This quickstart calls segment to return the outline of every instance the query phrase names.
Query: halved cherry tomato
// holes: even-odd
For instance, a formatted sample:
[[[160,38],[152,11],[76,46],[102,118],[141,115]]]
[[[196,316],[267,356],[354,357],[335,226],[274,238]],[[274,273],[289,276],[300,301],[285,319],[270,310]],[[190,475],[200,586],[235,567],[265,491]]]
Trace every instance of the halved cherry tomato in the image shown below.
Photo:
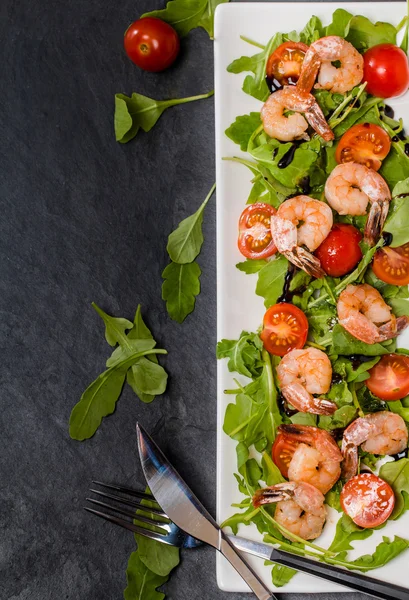
[[[391,142],[389,135],[380,126],[370,123],[356,124],[348,130],[341,138],[337,147],[335,157],[338,163],[355,162],[361,163],[375,170],[379,170],[381,166],[381,161],[386,157],[390,150]]]
[[[265,349],[271,354],[278,356],[283,356],[293,349],[300,349],[304,347],[308,333],[308,321],[304,313],[297,307],[292,304],[286,303],[278,303],[269,308],[264,316],[263,323],[263,330],[260,336],[263,342]]]
[[[385,43],[374,46],[365,52],[364,57],[364,71],[363,80],[367,82],[366,91],[371,94],[383,98],[389,98],[399,96],[408,90],[409,84],[409,71],[408,58],[405,52],[400,48],[392,44]]]
[[[340,277],[352,271],[362,257],[362,252],[359,245],[362,236],[358,229],[349,224],[337,223],[332,228],[329,234],[315,252],[315,255],[319,258],[322,267],[327,274],[333,277]]]
[[[399,400],[409,394],[409,357],[403,355],[390,354],[382,356],[379,362],[369,370],[370,377],[365,382],[370,391],[382,400],[391,401]]]
[[[179,52],[180,46],[179,36],[173,27],[160,19],[153,17],[145,17],[134,22],[129,26],[124,36],[124,42],[125,50],[129,58],[141,68],[147,71],[154,72],[162,71],[171,65],[175,60]]]
[[[238,246],[241,253],[246,257],[250,259],[264,259],[276,253],[277,249],[273,241],[270,226],[271,220],[271,216],[276,213],[276,209],[269,204],[261,203],[255,203],[250,205],[242,212],[239,222],[239,231]]]
[[[282,44],[271,54],[267,62],[266,71],[267,77],[277,80],[282,85],[286,85],[290,84],[295,85],[298,80],[301,71],[301,67],[306,53],[308,49],[307,45],[300,42],[293,42],[289,41]]]
[[[276,438],[272,447],[272,457],[273,461],[279,469],[281,473],[284,477],[288,479],[288,468],[294,453],[298,445],[297,442],[289,438],[282,433],[279,433]]]
[[[341,492],[340,496],[340,500],[343,511],[353,520],[355,524],[363,528],[373,528],[378,526],[385,522],[392,513],[395,503],[394,493],[391,486],[379,477],[371,473],[362,473],[353,477],[346,483]]]
[[[377,251],[374,258],[372,268],[376,276],[383,281],[389,284],[401,286],[409,284],[409,243],[407,243],[402,246],[394,248],[389,247],[385,247]]]

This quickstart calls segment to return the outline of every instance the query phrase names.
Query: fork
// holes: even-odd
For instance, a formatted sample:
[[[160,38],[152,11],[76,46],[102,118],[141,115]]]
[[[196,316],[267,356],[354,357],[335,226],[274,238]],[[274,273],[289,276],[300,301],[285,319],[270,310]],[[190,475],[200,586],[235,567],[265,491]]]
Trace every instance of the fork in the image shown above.
[[[122,486],[93,481],[94,484],[112,491],[130,495],[138,500],[130,500],[125,497],[95,489],[89,490],[94,494],[102,498],[116,502],[132,509],[119,507],[97,499],[89,497],[85,499],[92,504],[131,518],[132,522],[109,513],[87,507],[83,507],[89,512],[133,532],[156,541],[181,548],[194,548],[204,545],[201,541],[195,539],[183,531],[169,519],[151,495]],[[323,562],[274,548],[267,544],[250,540],[232,535],[227,536],[237,549],[259,557],[300,571],[356,590],[383,600],[409,600],[409,589],[405,588]],[[143,505],[142,501],[149,501],[153,506]],[[152,514],[152,516],[146,516],[138,511]],[[144,522],[149,528],[139,524]],[[154,520],[154,514],[159,520]]]

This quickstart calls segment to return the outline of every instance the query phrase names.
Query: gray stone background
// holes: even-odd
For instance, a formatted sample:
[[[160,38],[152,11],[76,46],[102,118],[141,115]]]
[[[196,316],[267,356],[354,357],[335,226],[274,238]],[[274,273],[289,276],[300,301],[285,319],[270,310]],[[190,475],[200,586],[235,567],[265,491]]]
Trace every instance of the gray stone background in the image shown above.
[[[149,134],[140,133],[128,146],[115,143],[113,132],[113,101],[115,92],[138,92],[160,99],[193,95],[213,89],[213,46],[204,30],[193,30],[182,42],[181,56],[170,70],[158,75],[142,72],[125,57],[122,44],[125,27],[144,12],[163,5],[160,1],[0,0],[1,87],[0,100],[0,256],[1,363],[0,462],[0,596],[2,600],[121,600],[124,587],[126,563],[135,543],[131,534],[86,514],[82,508],[92,478],[144,486],[136,451],[135,422],[138,418],[155,437],[209,509],[215,512],[216,418],[216,366],[215,199],[208,204],[204,224],[205,241],[200,259],[202,290],[194,313],[181,326],[169,319],[161,298],[161,272],[167,262],[165,248],[168,233],[203,200],[214,181],[214,111],[212,99],[169,109]],[[111,314],[132,318],[138,302],[159,344],[170,351],[163,363],[170,374],[168,392],[149,406],[142,404],[129,388],[125,388],[114,415],[106,419],[93,439],[81,443],[70,440],[67,427],[70,411],[87,385],[102,371],[110,350],[104,340],[102,324],[90,305],[93,300]],[[183,553],[182,563],[164,589],[170,600],[250,598],[221,592],[215,582],[215,551],[206,548]],[[351,593],[350,600],[364,597]]]

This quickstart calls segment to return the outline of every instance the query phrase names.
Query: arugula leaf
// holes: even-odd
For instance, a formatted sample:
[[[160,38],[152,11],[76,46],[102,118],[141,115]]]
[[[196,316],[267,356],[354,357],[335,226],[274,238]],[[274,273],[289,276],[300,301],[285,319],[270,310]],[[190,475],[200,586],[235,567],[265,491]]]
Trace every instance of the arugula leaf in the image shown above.
[[[326,505],[327,504],[338,512],[342,512],[342,508],[340,502],[340,494],[342,490],[343,485],[340,479],[326,495],[325,498]]]
[[[241,524],[246,526],[250,525],[253,521],[249,518],[254,514],[254,507],[251,505],[245,512],[239,513],[234,514],[223,522],[220,526],[223,530],[225,527],[229,527],[234,535],[238,535],[239,526]]]
[[[184,37],[193,29],[199,26],[201,20],[205,17],[204,22],[206,22],[205,12],[208,10],[208,0],[170,0],[167,4],[165,9],[152,11],[143,14],[141,18],[150,17],[156,17],[170,24],[177,32],[180,37]]]
[[[114,346],[123,342],[126,337],[125,332],[126,331],[133,328],[133,323],[127,319],[121,318],[112,317],[106,313],[96,305],[96,303],[92,302],[92,306],[103,320],[105,324],[105,338],[109,345]]]
[[[392,514],[390,518],[394,520],[400,517],[404,511],[409,508],[409,458],[402,458],[402,459],[384,464],[379,471],[379,476],[387,482],[393,489],[395,497],[395,506]]]
[[[146,133],[151,130],[158,120],[163,112],[169,107],[202,99],[208,98],[214,94],[214,90],[209,93],[180,99],[175,99],[160,101],[155,100],[134,92],[130,98],[125,95],[120,93],[115,95],[115,108],[114,125],[116,141],[123,143],[127,143],[136,136],[141,127]],[[187,0],[171,0],[171,3],[180,1],[184,4]]]
[[[310,413],[297,412],[297,413],[291,416],[290,419],[291,423],[295,424],[312,426],[316,427],[317,425],[317,415],[314,415]]]
[[[249,259],[244,260],[246,261],[236,264],[236,268],[241,271],[247,274],[253,274],[259,272],[262,268],[268,264],[266,260],[260,259],[255,259],[253,260]]]
[[[269,262],[259,271],[256,289],[256,294],[264,298],[265,299],[264,303],[267,309],[278,301],[277,300],[282,293],[285,277],[288,267],[288,261],[282,254],[279,257]]]
[[[345,565],[349,568],[364,571],[372,570],[383,566],[390,562],[394,558],[403,552],[409,545],[409,541],[406,540],[396,535],[392,541],[388,537],[383,537],[383,541],[377,546],[374,553],[365,555],[355,560],[346,562]]]
[[[283,35],[277,32],[270,40],[263,50],[259,53],[250,57],[243,56],[235,60],[227,67],[227,72],[237,74],[248,71],[253,73],[253,75],[247,75],[243,83],[243,91],[261,101],[265,101],[269,94],[269,90],[265,80],[266,66],[269,57],[276,48],[283,42]]]
[[[164,280],[162,286],[162,299],[166,302],[166,306],[169,316],[174,320],[180,323],[194,310],[195,302],[195,298],[200,292],[200,279],[201,271],[199,266],[195,261],[187,264],[179,264],[172,262],[164,269],[162,276]]]
[[[124,592],[124,600],[163,600],[166,596],[162,593],[156,589],[168,581],[168,576],[163,576],[156,574],[149,570],[141,560],[137,550],[131,554],[129,559],[126,574],[128,584]]]
[[[178,227],[169,235],[167,249],[169,256],[174,263],[182,264],[191,263],[200,253],[203,242],[202,224],[203,220],[203,212],[208,202],[215,190],[217,184],[214,184],[211,189],[206,198],[197,211],[192,215],[181,221]]]
[[[239,145],[242,151],[247,151],[249,141],[252,135],[261,123],[260,112],[252,112],[249,114],[238,116],[235,120],[225,132],[226,135],[235,143]]]
[[[210,39],[214,40],[214,19],[215,11],[218,5],[229,2],[229,0],[208,0],[206,8],[198,24],[199,26],[206,30],[209,35]]]
[[[297,573],[297,571],[291,568],[276,564],[275,564],[272,570],[272,581],[273,585],[279,588],[287,584]]]
[[[343,9],[337,9],[333,14],[333,21],[326,29],[326,35],[336,35],[346,39],[356,47],[359,51],[363,51],[373,46],[384,43],[396,44],[396,37],[397,31],[395,27],[388,23],[378,22],[374,24],[367,18],[359,15],[355,16]]]
[[[347,11],[343,9],[339,8],[334,11],[333,15],[333,19],[331,23],[327,26],[325,35],[328,36],[333,35],[338,36],[344,38],[348,35],[349,31],[350,23],[353,15]]]
[[[381,358],[378,356],[363,362],[362,361],[356,369],[355,366],[346,356],[339,356],[333,365],[333,371],[346,379],[344,380],[348,383],[355,381],[357,383],[364,381],[369,377],[368,372]]]
[[[262,465],[263,473],[262,477],[268,487],[276,484],[285,482],[285,479],[282,475],[279,469],[275,464],[272,459],[269,453],[263,451],[262,460]]]
[[[392,146],[390,151],[386,158],[382,162],[380,173],[387,182],[390,188],[393,188],[403,181],[409,178],[409,158],[404,151],[405,142],[392,142]]]
[[[366,356],[377,356],[393,352],[393,344],[384,343],[384,344],[375,343],[370,345],[360,341],[347,332],[341,325],[337,324],[334,328],[332,334],[332,343],[331,354],[344,355],[351,355],[358,354]]]
[[[344,513],[337,522],[335,535],[330,547],[329,548],[330,551],[338,553],[343,551],[347,551],[353,548],[351,542],[355,540],[361,540],[366,539],[373,534],[373,529],[364,529],[357,526],[348,515]]]
[[[393,198],[390,204],[388,216],[386,220],[384,230],[392,234],[393,238],[391,245],[393,247],[401,246],[409,241],[409,229],[407,225],[409,218],[409,177],[396,184],[392,192]]]
[[[358,402],[360,406],[364,413],[371,413],[388,409],[386,403],[377,397],[364,385],[356,391]]]
[[[388,406],[390,411],[399,415],[407,422],[409,422],[409,408],[407,405],[407,397],[401,400],[393,401],[387,403]]]
[[[329,430],[330,431],[334,429],[340,428],[344,428],[350,423],[354,420],[357,415],[357,411],[355,407],[346,405],[338,409],[330,416],[319,416],[318,426],[323,429]]]
[[[153,349],[142,352],[136,352],[125,359],[118,362],[100,375],[85,391],[82,395],[80,400],[74,407],[71,413],[69,422],[70,428],[69,430],[71,438],[82,441],[93,436],[101,423],[102,418],[114,412],[116,403],[122,390],[127,370],[142,357],[151,354],[167,354],[165,350],[157,349]]]
[[[317,16],[312,16],[305,27],[300,33],[300,41],[308,45],[310,45],[316,41],[324,35],[324,31],[321,20]]]
[[[261,351],[263,347],[262,341],[257,334],[243,331],[238,340],[231,340],[223,339],[217,344],[216,351],[216,355],[217,359],[228,358],[228,368],[230,372],[237,372],[248,377],[258,377],[261,373],[261,369],[263,365],[261,355]]]

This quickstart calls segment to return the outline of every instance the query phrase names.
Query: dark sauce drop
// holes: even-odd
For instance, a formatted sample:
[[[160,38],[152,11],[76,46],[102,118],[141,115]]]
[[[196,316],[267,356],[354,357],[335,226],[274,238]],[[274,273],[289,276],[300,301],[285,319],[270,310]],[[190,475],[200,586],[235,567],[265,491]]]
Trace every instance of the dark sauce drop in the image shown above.
[[[275,148],[273,151],[272,156],[273,160],[275,159],[278,152],[278,148]]]
[[[401,193],[403,194],[399,194],[395,197],[398,198],[405,198],[409,196],[409,193]]]
[[[337,384],[342,383],[343,379],[343,378],[340,374],[334,373],[333,372],[332,379],[332,384]]]
[[[282,294],[277,300],[277,303],[284,302],[291,302],[294,292],[290,292],[290,287],[292,279],[296,271],[296,267],[290,263],[289,264],[288,269],[285,277]]]
[[[383,238],[385,243],[385,246],[390,246],[392,242],[393,238],[393,236],[391,233],[387,232],[383,232],[382,235]]]
[[[288,417],[290,417],[297,413],[298,411],[294,409],[290,409],[289,407],[290,405],[289,404],[282,394],[279,394],[277,400],[278,405],[280,412],[284,412]]]
[[[392,455],[392,457],[395,461],[399,460],[403,458],[408,458],[408,453],[409,449],[408,448],[403,451],[394,455]]]
[[[406,143],[404,149],[405,154],[408,156],[409,156],[409,143]]]
[[[396,135],[391,138],[392,140],[392,142],[398,142],[400,141],[398,136]]]
[[[386,116],[392,119],[394,118],[394,111],[391,106],[387,105],[385,105],[384,111]]]
[[[335,428],[329,432],[333,438],[337,441],[343,438],[343,435],[345,428]]]
[[[300,180],[298,184],[303,194],[307,195],[311,192],[310,179],[308,175]]]
[[[405,131],[402,129],[397,135],[401,141],[405,141],[407,136],[406,135]]]
[[[373,360],[373,357],[361,355],[350,355],[349,358],[351,360],[353,369],[356,370],[362,363],[367,362]]]
[[[265,80],[268,88],[270,91],[272,93],[278,90],[282,89],[283,86],[274,77],[270,77],[266,76]]]
[[[294,158],[295,151],[297,150],[298,144],[294,143],[290,148],[283,156],[277,164],[278,168],[283,169],[289,166],[293,160]]]

